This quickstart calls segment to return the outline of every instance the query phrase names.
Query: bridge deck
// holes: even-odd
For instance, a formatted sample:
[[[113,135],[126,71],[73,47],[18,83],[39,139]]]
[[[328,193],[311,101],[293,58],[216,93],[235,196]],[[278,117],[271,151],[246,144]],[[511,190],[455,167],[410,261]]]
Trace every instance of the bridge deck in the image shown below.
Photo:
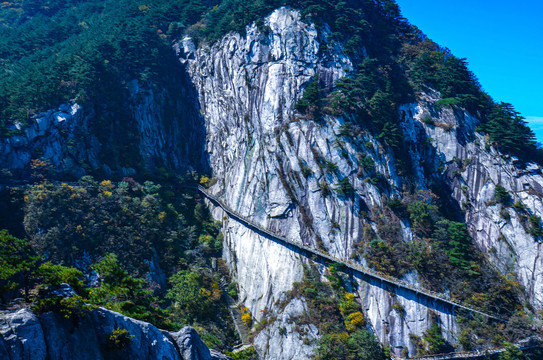
[[[391,284],[409,291],[413,292],[418,295],[423,295],[449,305],[467,310],[501,322],[506,323],[507,321],[495,315],[489,314],[460,303],[441,293],[437,293],[417,286],[387,275],[375,271],[358,264],[356,264],[349,260],[340,259],[321,251],[288,239],[281,235],[273,232],[253,222],[247,218],[233,210],[222,201],[207,191],[203,186],[198,186],[198,191],[222,208],[230,217],[239,221],[245,225],[284,243],[310,254],[312,254],[328,261],[341,264],[347,268],[385,283]]]

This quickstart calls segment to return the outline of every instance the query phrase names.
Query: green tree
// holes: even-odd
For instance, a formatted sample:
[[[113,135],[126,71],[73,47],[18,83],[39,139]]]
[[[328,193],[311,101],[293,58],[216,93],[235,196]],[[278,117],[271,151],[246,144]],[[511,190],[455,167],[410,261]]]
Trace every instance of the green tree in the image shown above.
[[[348,197],[349,196],[353,196],[354,194],[354,188],[348,178],[349,177],[345,177],[340,181],[338,182],[334,188],[334,189],[339,195]]]
[[[471,272],[474,265],[471,254],[471,238],[465,224],[446,220],[442,220],[436,223],[436,228],[433,234],[433,238],[440,243],[440,245],[445,251],[451,263],[458,268],[463,270],[473,275],[477,274]]]
[[[320,83],[319,75],[315,74],[311,79],[308,84],[304,90],[302,98],[295,105],[297,110],[303,113],[308,112],[312,113],[313,115],[318,114],[320,105],[321,98],[323,97],[323,92]]]
[[[423,335],[423,338],[427,344],[428,350],[430,354],[435,354],[442,353],[445,348],[446,343],[442,335],[441,327],[435,322],[433,322],[432,326],[425,331]]]
[[[437,209],[436,205],[429,204],[424,201],[416,201],[418,202],[410,203],[408,206],[409,217],[414,228],[415,232],[422,234],[427,234],[431,232],[434,223],[433,214]]]
[[[482,126],[482,130],[489,134],[491,142],[501,150],[516,155],[524,155],[535,150],[535,135],[532,130],[528,127],[526,122],[522,116],[517,112],[511,104],[503,102],[494,106],[488,116],[488,121]]]
[[[511,202],[511,197],[507,190],[503,187],[499,185],[498,184],[495,188],[494,196],[496,201],[501,203],[505,205],[509,205]]]
[[[18,282],[22,280],[22,284],[24,291],[25,298],[28,302],[29,296],[30,285],[32,271],[34,270],[40,257],[35,255],[32,250],[27,239],[19,239],[9,234],[7,230],[0,230],[0,294],[4,302],[6,293],[20,286]]]
[[[33,246],[39,254],[47,252],[50,261],[72,267],[78,260],[87,253],[94,262],[109,253],[114,253],[132,276],[142,276],[146,273],[154,250],[161,253],[161,264],[165,270],[173,268],[187,243],[193,236],[189,227],[180,228],[183,219],[173,205],[165,202],[162,195],[163,189],[149,181],[143,186],[133,181],[132,185],[126,182],[115,184],[108,180],[98,182],[88,176],[80,179],[79,184],[75,186],[64,184],[58,186],[48,183],[42,183],[31,187],[27,192],[25,198],[26,203],[24,224]]]
[[[120,264],[117,258],[114,254],[108,254],[98,263],[91,267],[97,272],[100,278],[100,284],[96,287],[90,289],[88,298],[92,304],[103,306],[131,317],[152,323],[159,327],[171,329],[171,324],[167,318],[167,313],[159,307],[159,302],[152,290],[147,288],[146,280],[130,276],[126,269]]]
[[[172,308],[177,315],[188,321],[191,321],[198,318],[202,318],[213,313],[214,301],[218,300],[217,295],[205,287],[204,278],[198,274],[189,270],[182,270],[170,277],[171,290],[170,288],[165,297],[173,302]]]
[[[54,264],[50,262],[42,263],[33,275],[40,286],[53,287],[59,286],[63,283],[67,283],[72,287],[74,291],[80,295],[84,295],[85,287],[83,280],[84,276],[82,272],[76,269]]]
[[[379,342],[374,335],[365,329],[360,329],[350,335],[346,345],[349,352],[348,359],[357,360],[383,360],[388,359]]]
[[[505,343],[505,351],[500,354],[498,359],[501,360],[528,360],[529,358],[525,355],[524,355],[522,351],[514,345],[510,343]]]

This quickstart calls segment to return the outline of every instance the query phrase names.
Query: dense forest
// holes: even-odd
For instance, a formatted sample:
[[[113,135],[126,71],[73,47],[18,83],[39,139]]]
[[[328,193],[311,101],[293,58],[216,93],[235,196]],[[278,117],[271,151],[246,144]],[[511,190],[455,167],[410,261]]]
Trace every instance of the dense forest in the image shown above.
[[[481,118],[479,129],[501,153],[532,161],[543,161],[533,133],[511,104],[497,103],[484,92],[465,61],[436,44],[403,18],[394,0],[256,0],[13,0],[0,3],[0,130],[4,136],[16,134],[15,122],[25,125],[32,116],[69,100],[98,107],[122,108],[127,97],[127,83],[134,79],[154,87],[168,82],[168,65],[178,66],[171,44],[187,34],[201,44],[212,43],[231,31],[244,32],[247,25],[254,20],[262,33],[267,31],[262,18],[277,7],[285,5],[300,9],[304,20],[332,30],[319,51],[325,52],[339,42],[356,67],[332,89],[326,89],[317,75],[307,85],[295,109],[316,121],[326,115],[350,115],[341,131],[347,138],[364,126],[395,153],[398,168],[410,171],[400,130],[399,105],[413,101],[424,91],[438,91],[441,96],[437,106],[467,110]],[[10,229],[0,231],[0,289],[3,301],[11,300],[19,290],[38,313],[54,309],[75,322],[92,307],[103,306],[172,331],[187,323],[198,328],[208,346],[230,351],[237,340],[223,295],[237,296],[237,290],[221,260],[222,233],[191,186],[208,184],[210,179],[200,174],[162,178],[141,177],[116,179],[86,176],[73,183],[57,183],[38,173],[27,188],[6,190],[1,199],[11,203],[2,213],[12,212],[23,224],[23,229],[4,221],[0,226]],[[453,298],[513,319],[512,326],[496,329],[479,318],[459,317],[463,327],[460,341],[465,349],[472,349],[474,337],[490,337],[498,344],[522,338],[529,328],[520,310],[522,286],[492,269],[475,247],[466,227],[434,193],[413,191],[402,200],[390,198],[379,215],[378,232],[366,228],[367,246],[359,248],[356,256],[364,257],[371,268],[399,278],[413,268],[423,275],[420,282],[434,291],[449,290]],[[313,269],[305,268],[305,279],[290,296],[302,295],[311,300],[309,322],[319,321],[321,333],[316,358],[381,359],[387,355],[364,325],[359,306],[341,284],[341,278],[333,268],[326,284],[319,280]],[[433,327],[419,340],[421,353],[448,351],[440,332]],[[400,220],[409,221],[421,242],[406,244],[396,239]],[[48,295],[63,283],[68,283],[79,295],[66,300]],[[361,169],[379,183],[371,157],[360,157]],[[352,196],[352,187],[348,179],[333,189],[342,196]],[[526,219],[535,237],[542,234],[540,219]],[[506,203],[507,194],[496,192],[495,201]]]

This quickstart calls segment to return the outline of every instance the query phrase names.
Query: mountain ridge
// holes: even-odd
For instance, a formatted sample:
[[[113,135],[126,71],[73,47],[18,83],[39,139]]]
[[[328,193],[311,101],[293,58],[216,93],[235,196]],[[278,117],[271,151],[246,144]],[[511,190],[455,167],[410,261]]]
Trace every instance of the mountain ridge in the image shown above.
[[[39,145],[59,171],[76,177],[102,169],[106,176],[137,176],[166,169],[206,169],[213,178],[205,180],[210,192],[248,219],[299,243],[404,280],[449,293],[453,297],[511,319],[512,326],[499,329],[479,319],[454,315],[445,309],[431,310],[422,303],[357,278],[341,276],[333,266],[316,265],[225,218],[221,209],[211,208],[214,218],[222,222],[224,261],[239,286],[239,295],[255,324],[254,344],[262,359],[329,358],[349,349],[355,339],[371,348],[371,331],[393,354],[405,356],[456,348],[483,348],[505,334],[512,340],[528,333],[525,317],[541,307],[538,239],[543,209],[541,198],[541,167],[513,156],[533,146],[521,119],[509,106],[494,104],[480,89],[465,63],[426,39],[389,50],[383,42],[383,53],[372,59],[372,45],[364,46],[365,35],[354,41],[334,34],[334,27],[317,20],[325,8],[301,11],[282,6],[241,33],[230,33],[208,44],[186,37],[174,45],[182,81],[174,83],[163,96],[154,83],[135,80],[128,84],[131,101],[127,105],[133,133],[126,141],[131,147],[112,147],[124,128],[117,126],[114,133],[86,136],[81,141],[97,141],[102,147],[80,146],[72,131],[96,120],[97,111],[86,117],[78,113],[95,104],[79,105],[74,114],[65,112],[75,104],[36,117],[30,126],[3,140],[2,168],[27,171]],[[110,165],[97,160],[90,168],[83,164],[106,147],[119,159],[130,149],[136,155]],[[175,100],[177,111],[173,116],[162,116],[165,96]],[[378,6],[392,5],[383,21],[400,21],[393,2],[381,2]],[[508,123],[517,124],[518,135],[501,131]],[[381,59],[393,55],[407,57],[401,61]],[[323,321],[326,308],[331,322]],[[175,95],[175,86],[181,86],[180,94]],[[306,23],[304,15],[317,21]],[[47,145],[51,134],[58,136]]]

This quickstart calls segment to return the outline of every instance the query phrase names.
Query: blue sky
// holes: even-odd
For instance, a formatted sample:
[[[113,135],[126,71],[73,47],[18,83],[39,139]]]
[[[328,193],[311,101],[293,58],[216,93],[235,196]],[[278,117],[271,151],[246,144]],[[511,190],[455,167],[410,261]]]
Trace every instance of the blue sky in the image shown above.
[[[470,68],[477,76],[484,90],[496,100],[512,103],[519,112],[525,117],[536,134],[538,141],[543,142],[543,0],[396,0],[402,11],[403,16],[420,29],[430,38],[442,46],[448,47],[457,57],[467,58]]]

